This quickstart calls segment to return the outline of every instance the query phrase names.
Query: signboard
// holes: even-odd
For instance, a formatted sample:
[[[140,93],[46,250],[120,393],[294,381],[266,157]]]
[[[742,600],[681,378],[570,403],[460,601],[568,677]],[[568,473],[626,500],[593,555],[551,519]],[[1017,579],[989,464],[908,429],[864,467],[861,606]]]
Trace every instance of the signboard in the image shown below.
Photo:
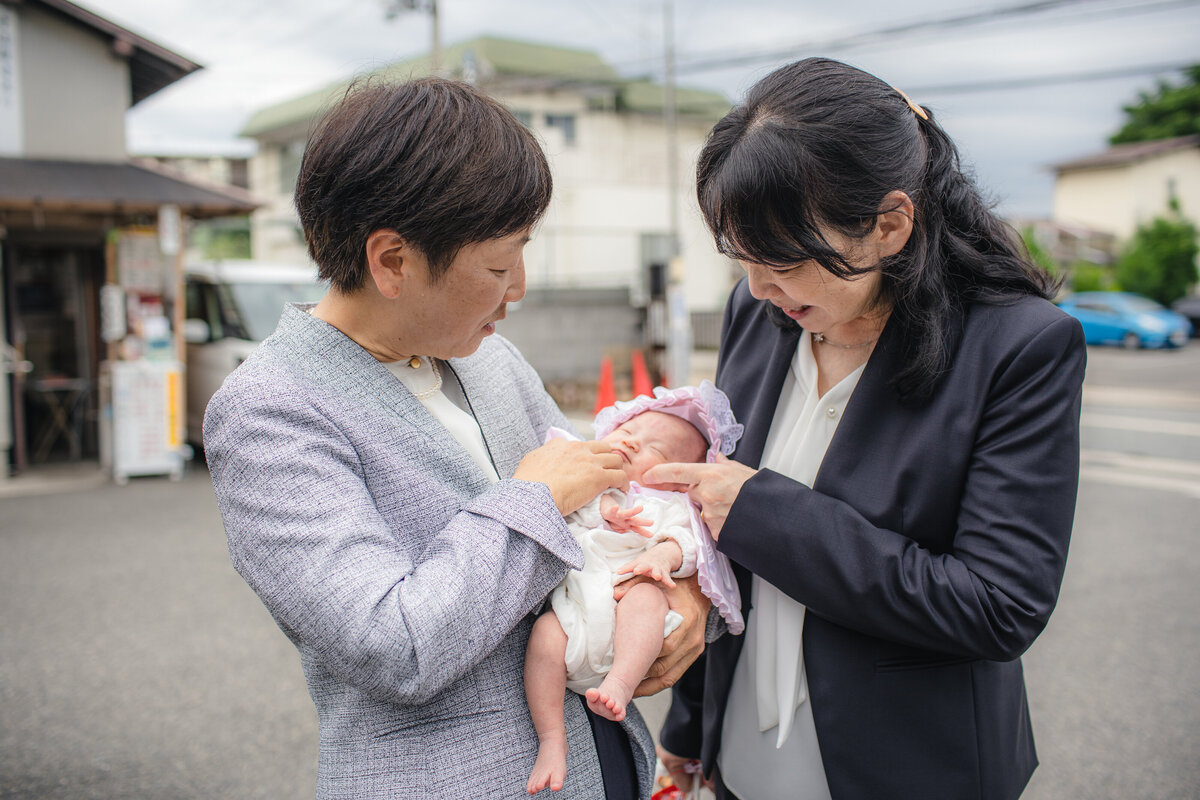
[[[106,284],[100,288],[100,333],[102,341],[109,343],[117,342],[123,339],[127,333],[126,320],[126,301],[125,294],[121,287],[114,284]]]
[[[183,365],[176,362],[111,362],[111,402],[112,468],[115,481],[122,485],[131,476],[167,474],[175,480],[182,476],[184,461],[181,445],[182,424],[179,413],[179,383]]]
[[[165,204],[159,207],[158,220],[158,231],[160,251],[164,254],[174,256],[181,250],[182,226],[181,211],[177,205]]]
[[[12,6],[0,3],[0,156],[24,156],[23,137],[23,120],[19,66],[18,35],[18,19],[16,11]]]

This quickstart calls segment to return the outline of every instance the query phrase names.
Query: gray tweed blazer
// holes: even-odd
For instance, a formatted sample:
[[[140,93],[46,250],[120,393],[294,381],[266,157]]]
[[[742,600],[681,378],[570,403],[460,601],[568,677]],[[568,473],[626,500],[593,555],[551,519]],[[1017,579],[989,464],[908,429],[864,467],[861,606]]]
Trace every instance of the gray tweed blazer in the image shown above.
[[[290,305],[276,330],[227,380],[208,405],[204,429],[206,451],[234,565],[297,648],[319,721],[318,798],[521,798],[538,745],[521,683],[525,649],[534,613],[569,569],[582,567],[582,555],[544,484],[509,479],[524,454],[541,443],[549,425],[568,425],[534,372],[512,345],[499,336],[488,337],[474,356],[449,362],[475,413],[502,481],[492,484],[457,442],[385,367],[340,331]],[[591,728],[577,696],[567,697],[568,777],[557,799],[596,800],[604,796]],[[651,793],[654,747],[641,717],[633,707],[627,721],[643,799]]]

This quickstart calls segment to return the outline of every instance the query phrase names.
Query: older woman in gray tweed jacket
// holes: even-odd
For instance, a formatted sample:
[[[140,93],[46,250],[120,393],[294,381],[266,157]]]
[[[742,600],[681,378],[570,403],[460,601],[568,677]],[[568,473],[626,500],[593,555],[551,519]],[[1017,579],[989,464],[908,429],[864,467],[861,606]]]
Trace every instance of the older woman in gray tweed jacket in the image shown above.
[[[550,200],[551,182],[546,160],[529,132],[502,106],[465,84],[430,78],[396,86],[358,85],[327,115],[309,140],[295,194],[310,252],[332,288],[320,304],[285,308],[278,329],[226,382],[207,408],[204,443],[235,566],[298,649],[319,722],[318,798],[521,797],[538,746],[524,698],[521,667],[533,615],[568,570],[582,566],[582,554],[561,518],[603,489],[625,484],[618,457],[600,442],[542,443],[547,427],[568,425],[518,351],[494,332],[494,324],[525,291],[523,247]],[[649,797],[654,760],[651,738],[635,710],[621,726],[592,716],[573,694],[568,699],[569,778],[559,797],[587,799]],[[702,648],[704,602],[693,586],[678,590],[672,602],[689,622],[677,641],[669,641],[649,691],[671,684]]]

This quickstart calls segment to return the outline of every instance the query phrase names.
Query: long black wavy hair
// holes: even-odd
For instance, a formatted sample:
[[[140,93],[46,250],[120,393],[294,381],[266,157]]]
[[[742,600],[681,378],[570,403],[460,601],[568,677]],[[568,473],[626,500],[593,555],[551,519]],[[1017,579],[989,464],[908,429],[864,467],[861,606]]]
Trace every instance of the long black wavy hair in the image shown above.
[[[929,396],[953,358],[966,305],[974,301],[1001,302],[1025,295],[1053,297],[1056,281],[1032,264],[1018,235],[994,214],[969,176],[963,172],[956,147],[930,113],[875,76],[831,59],[808,58],[777,69],[752,87],[745,100],[715,125],[699,158],[696,180],[699,205],[721,253],[742,261],[783,269],[811,260],[842,280],[879,268],[882,276],[878,305],[891,308],[893,322],[900,326],[904,365],[893,381],[903,400],[916,401]],[[857,240],[873,231],[886,196],[897,189],[909,195],[914,206],[913,231],[903,250],[879,263],[855,268],[821,236],[821,226]],[[774,322],[785,327],[797,324],[768,303],[767,310]]]

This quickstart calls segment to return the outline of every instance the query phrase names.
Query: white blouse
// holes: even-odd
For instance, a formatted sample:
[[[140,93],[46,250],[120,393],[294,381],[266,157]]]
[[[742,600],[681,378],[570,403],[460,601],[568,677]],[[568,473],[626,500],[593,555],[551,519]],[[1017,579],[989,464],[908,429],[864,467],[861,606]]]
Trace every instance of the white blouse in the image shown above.
[[[492,482],[498,482],[500,478],[493,464],[479,425],[472,413],[452,371],[444,362],[435,367],[430,357],[420,357],[420,365],[416,370],[410,366],[408,358],[393,362],[381,362],[430,412],[464,448]],[[298,306],[307,313],[313,315],[316,303]]]
[[[385,362],[385,366],[404,384],[463,447],[493,483],[500,480],[493,464],[477,420],[470,412],[452,370],[443,362],[436,366],[443,378],[438,390],[430,391],[434,386],[438,386],[438,377],[429,358],[422,357],[418,369],[411,368],[407,359],[395,362]]]
[[[735,672],[724,718],[721,749],[718,759],[722,780],[739,797],[756,800],[826,800],[830,799],[807,691],[802,645],[805,607],[757,575],[752,576],[752,608],[746,620],[746,639]],[[818,395],[818,376],[811,335],[802,336],[781,392],[760,465],[811,487],[840,419],[866,365],[860,366],[822,396]]]

